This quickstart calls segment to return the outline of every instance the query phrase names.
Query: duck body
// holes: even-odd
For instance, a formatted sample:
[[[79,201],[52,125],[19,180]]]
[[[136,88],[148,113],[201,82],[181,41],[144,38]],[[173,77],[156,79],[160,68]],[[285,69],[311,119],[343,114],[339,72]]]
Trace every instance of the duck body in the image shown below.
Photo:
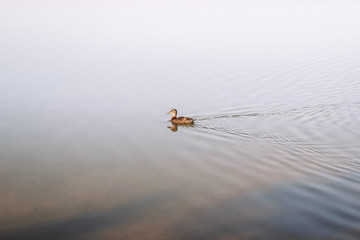
[[[172,117],[171,122],[175,124],[190,124],[194,123],[194,119],[186,117],[181,117],[175,118],[177,117]]]
[[[173,114],[172,119],[171,117],[171,122],[174,124],[192,124],[194,123],[194,119],[186,117],[180,116],[182,117],[176,117],[177,115],[177,111],[176,109],[172,109],[168,114]]]

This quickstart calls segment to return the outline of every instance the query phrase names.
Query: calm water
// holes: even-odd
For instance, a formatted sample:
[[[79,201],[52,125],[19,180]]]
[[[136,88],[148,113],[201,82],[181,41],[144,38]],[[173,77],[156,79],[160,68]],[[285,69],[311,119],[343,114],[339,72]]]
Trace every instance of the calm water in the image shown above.
[[[358,239],[360,235],[360,27],[359,3],[355,1],[317,1],[296,4],[283,1],[225,1],[185,1],[181,3],[128,1],[103,3],[99,1],[62,3],[3,1],[0,43],[1,60],[0,105],[0,239],[12,239]],[[187,127],[173,127],[166,112],[176,107],[180,115],[196,118],[196,125]]]

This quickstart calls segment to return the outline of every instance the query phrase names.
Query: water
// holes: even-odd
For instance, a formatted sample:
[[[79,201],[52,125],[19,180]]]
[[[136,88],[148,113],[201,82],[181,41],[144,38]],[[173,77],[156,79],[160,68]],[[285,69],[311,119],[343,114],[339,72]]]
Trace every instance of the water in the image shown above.
[[[160,2],[123,2],[19,3],[4,0],[1,43],[0,160],[0,203],[0,239],[358,239],[360,223],[359,185],[360,181],[360,64],[359,3],[347,1],[288,3],[284,1],[262,2],[203,2],[199,1],[176,3]],[[166,112],[176,107],[180,115],[196,118],[196,125],[173,127]]]

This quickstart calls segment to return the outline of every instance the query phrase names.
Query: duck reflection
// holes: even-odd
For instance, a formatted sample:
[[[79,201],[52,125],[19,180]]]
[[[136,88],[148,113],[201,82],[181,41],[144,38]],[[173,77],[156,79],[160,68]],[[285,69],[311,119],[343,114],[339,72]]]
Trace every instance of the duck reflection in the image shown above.
[[[174,132],[178,131],[178,126],[183,127],[193,127],[194,125],[194,123],[182,124],[180,124],[172,123],[172,126],[167,126],[170,130]]]

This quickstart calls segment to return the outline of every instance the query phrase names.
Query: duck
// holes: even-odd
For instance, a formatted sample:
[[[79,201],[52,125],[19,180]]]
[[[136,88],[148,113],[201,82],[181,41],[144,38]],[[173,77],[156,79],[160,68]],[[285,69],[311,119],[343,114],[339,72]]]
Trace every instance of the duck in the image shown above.
[[[177,117],[177,110],[175,109],[171,109],[168,113],[168,114],[172,114],[173,115],[171,119],[171,122],[174,124],[192,124],[194,123],[194,119],[186,117],[180,116],[182,117]]]

